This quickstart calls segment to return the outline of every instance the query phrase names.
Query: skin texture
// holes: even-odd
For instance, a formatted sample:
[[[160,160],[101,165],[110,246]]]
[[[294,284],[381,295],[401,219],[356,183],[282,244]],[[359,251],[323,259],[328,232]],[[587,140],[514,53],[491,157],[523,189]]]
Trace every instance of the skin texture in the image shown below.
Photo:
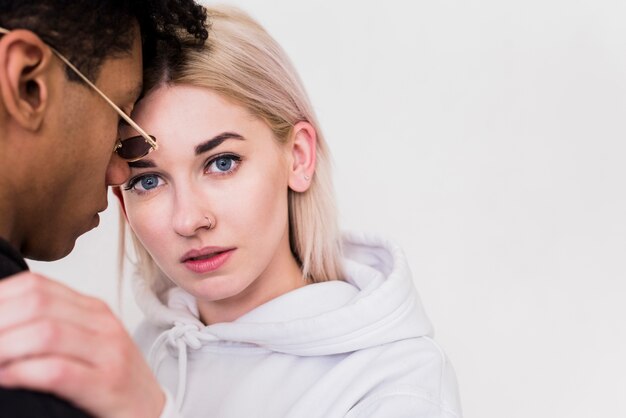
[[[71,250],[77,237],[98,224],[97,213],[107,206],[107,186],[123,183],[129,174],[128,165],[111,152],[117,137],[118,116],[105,101],[84,85],[66,81],[65,68],[33,32],[18,30],[0,38],[0,202],[0,235],[27,256],[44,260],[59,259]],[[25,272],[0,281],[0,386],[49,392],[64,398],[97,417],[158,417],[165,401],[163,393],[140,353],[121,323],[103,301],[82,295],[55,281],[32,272]],[[132,54],[106,59],[95,84],[126,112],[130,112],[138,95],[142,74],[139,37],[136,31]]]
[[[248,113],[246,109],[207,89],[189,86],[164,86],[155,90],[138,104],[133,116],[159,139],[160,148],[139,164],[133,165],[131,179],[123,189],[122,196],[128,221],[137,236],[159,266],[172,281],[196,297],[202,320],[207,324],[234,320],[260,304],[305,284],[300,268],[290,250],[288,218],[288,190],[306,191],[314,168],[315,154],[315,132],[309,123],[298,123],[286,144],[279,144],[266,123]],[[227,261],[217,270],[200,273],[189,270],[181,260],[188,251],[214,247],[233,250]],[[236,134],[239,138],[229,138],[213,149],[196,156],[195,147],[224,133]]]

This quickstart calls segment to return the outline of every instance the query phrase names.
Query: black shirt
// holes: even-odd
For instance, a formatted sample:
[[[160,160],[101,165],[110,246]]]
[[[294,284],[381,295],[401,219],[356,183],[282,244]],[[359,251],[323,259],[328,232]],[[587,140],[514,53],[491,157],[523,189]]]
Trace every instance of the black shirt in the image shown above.
[[[49,394],[24,390],[17,390],[0,388],[0,418],[90,418],[87,414],[75,408],[67,402]],[[0,238],[0,279],[29,269],[24,259],[19,252],[12,247],[6,240]]]
[[[6,240],[0,238],[0,279],[29,269],[24,259],[19,252],[12,247]]]

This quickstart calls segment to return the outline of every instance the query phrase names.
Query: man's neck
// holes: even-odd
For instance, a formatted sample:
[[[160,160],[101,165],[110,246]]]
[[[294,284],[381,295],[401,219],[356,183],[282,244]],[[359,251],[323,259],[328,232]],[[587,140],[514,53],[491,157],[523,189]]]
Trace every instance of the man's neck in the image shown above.
[[[19,173],[16,173],[10,161],[5,158],[6,154],[2,154],[5,156],[0,157],[0,237],[9,242],[14,247],[19,250],[19,243],[20,239],[18,231],[18,217],[19,209],[18,205],[20,198],[19,194],[13,187],[16,181],[15,176]],[[4,151],[0,148],[0,152]]]
[[[22,251],[24,235],[28,232],[23,228],[28,226],[32,213],[38,205],[31,201],[36,185],[31,174],[35,172],[32,157],[33,150],[26,145],[32,142],[29,138],[24,138],[21,132],[15,131],[3,116],[0,103],[0,237],[7,241],[18,251]]]

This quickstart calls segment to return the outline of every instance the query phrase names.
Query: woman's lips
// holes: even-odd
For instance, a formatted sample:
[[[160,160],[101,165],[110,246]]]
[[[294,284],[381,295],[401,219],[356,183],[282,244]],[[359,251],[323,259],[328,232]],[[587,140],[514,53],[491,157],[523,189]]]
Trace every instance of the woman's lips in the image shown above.
[[[183,264],[190,270],[196,273],[206,273],[218,270],[230,257],[235,250],[233,247],[229,249],[205,249],[198,251],[193,251],[186,254],[182,259]]]

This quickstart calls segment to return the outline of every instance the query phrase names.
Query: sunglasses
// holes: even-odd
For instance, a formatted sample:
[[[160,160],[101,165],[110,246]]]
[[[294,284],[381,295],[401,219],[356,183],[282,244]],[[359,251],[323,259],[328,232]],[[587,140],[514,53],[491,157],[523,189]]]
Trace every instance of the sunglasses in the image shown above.
[[[53,47],[48,45],[52,52],[57,57],[78,76],[113,108],[124,121],[140,134],[123,140],[118,138],[113,150],[116,153],[123,159],[129,162],[133,162],[139,160],[158,148],[155,137],[146,133],[142,128],[127,115],[84,75],[72,63]],[[0,27],[0,34],[9,34],[10,30]]]

